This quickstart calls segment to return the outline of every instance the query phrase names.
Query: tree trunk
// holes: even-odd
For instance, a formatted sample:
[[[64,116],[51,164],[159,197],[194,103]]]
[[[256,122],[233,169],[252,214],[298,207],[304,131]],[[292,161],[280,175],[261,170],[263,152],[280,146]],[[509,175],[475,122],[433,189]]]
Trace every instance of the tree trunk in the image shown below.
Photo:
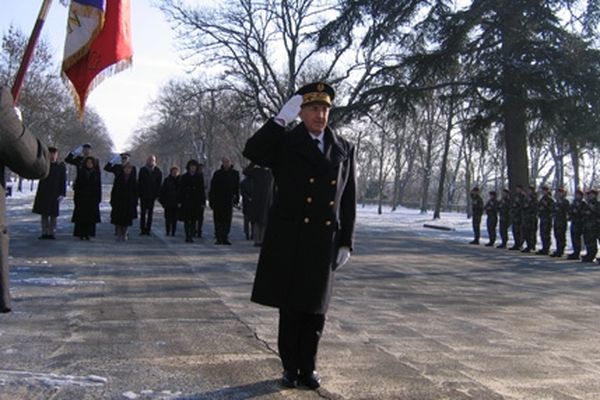
[[[516,185],[528,186],[528,156],[527,152],[526,95],[519,72],[516,66],[520,64],[520,56],[522,52],[519,48],[520,34],[522,30],[521,22],[522,14],[517,6],[517,10],[507,9],[499,9],[498,12],[502,19],[502,47],[503,67],[501,79],[502,85],[502,115],[504,127],[504,136],[506,148],[507,167],[508,179],[511,190],[516,190]]]
[[[581,188],[580,177],[580,160],[579,149],[577,144],[575,140],[571,139],[569,145],[569,152],[571,157],[571,161],[573,172],[573,194],[577,190]]]
[[[423,175],[422,186],[422,191],[420,212],[423,214],[427,212],[428,206],[428,195],[431,178],[432,170],[432,155],[433,139],[433,135],[432,131],[433,127],[430,127],[427,139],[425,161],[425,170]]]
[[[454,110],[454,100],[452,96],[449,99],[449,103],[446,130],[442,160],[440,170],[440,174],[433,219],[441,219],[441,209],[444,192],[444,188],[447,171],[447,166],[453,122]]]

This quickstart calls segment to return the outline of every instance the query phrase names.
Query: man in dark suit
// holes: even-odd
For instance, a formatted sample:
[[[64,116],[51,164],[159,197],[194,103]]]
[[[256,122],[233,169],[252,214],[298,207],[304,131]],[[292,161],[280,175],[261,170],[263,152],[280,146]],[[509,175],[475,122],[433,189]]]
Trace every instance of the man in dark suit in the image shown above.
[[[6,313],[11,311],[9,284],[8,246],[9,241],[7,224],[5,218],[6,203],[5,196],[5,167],[25,178],[34,179],[41,179],[48,175],[50,165],[47,147],[34,137],[23,124],[13,107],[13,99],[8,88],[0,86],[0,313]]]
[[[279,324],[278,347],[284,370],[282,384],[287,387],[295,387],[300,384],[314,390],[320,386],[321,379],[315,369],[318,346],[331,296],[335,270],[348,261],[353,244],[356,207],[354,146],[333,132],[327,125],[334,92],[329,85],[319,82],[302,87],[283,107],[277,116],[270,120],[247,141],[243,154],[255,164],[270,168],[273,173],[276,188],[257,268],[252,295],[252,302],[279,308]],[[290,131],[285,129],[298,115],[302,122]]]
[[[157,160],[155,155],[149,155],[144,166],[140,168],[138,178],[138,193],[140,205],[140,234],[149,236],[151,231],[155,201],[159,196],[162,183],[162,172],[157,165]]]

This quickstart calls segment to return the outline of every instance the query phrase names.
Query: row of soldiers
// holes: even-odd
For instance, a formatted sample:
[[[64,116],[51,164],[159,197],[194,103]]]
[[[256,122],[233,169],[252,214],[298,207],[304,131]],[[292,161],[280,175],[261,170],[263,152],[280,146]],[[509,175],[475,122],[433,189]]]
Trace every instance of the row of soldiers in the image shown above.
[[[533,185],[526,189],[518,184],[514,193],[505,188],[499,200],[495,191],[489,191],[489,198],[485,205],[477,187],[473,188],[471,192],[474,239],[470,244],[479,244],[481,219],[485,211],[487,218],[487,228],[489,240],[486,246],[494,246],[496,241],[496,231],[498,226],[501,242],[496,248],[507,248],[509,230],[512,226],[513,246],[508,250],[518,250],[525,253],[535,252],[538,229],[542,247],[534,253],[541,255],[549,255],[553,257],[562,257],[566,247],[566,233],[570,222],[570,233],[573,252],[566,257],[571,260],[579,260],[582,247],[582,236],[586,249],[586,254],[581,257],[582,262],[593,262],[596,256],[600,239],[600,205],[597,199],[597,189],[590,189],[585,193],[581,190],[577,190],[573,200],[569,203],[566,190],[561,187],[555,190],[554,198],[546,185],[541,188],[541,199]],[[556,243],[556,249],[550,254],[552,232]]]

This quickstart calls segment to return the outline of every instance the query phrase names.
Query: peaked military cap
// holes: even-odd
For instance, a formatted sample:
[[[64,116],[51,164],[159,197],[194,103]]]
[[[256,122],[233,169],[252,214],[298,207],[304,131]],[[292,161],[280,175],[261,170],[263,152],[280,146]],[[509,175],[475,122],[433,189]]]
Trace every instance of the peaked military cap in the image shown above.
[[[295,93],[303,96],[302,106],[314,103],[320,103],[324,104],[329,107],[332,107],[332,102],[335,96],[335,92],[331,86],[323,82],[316,82],[303,86]]]
[[[565,187],[558,187],[557,190],[559,192],[564,193],[567,191],[563,188]]]
[[[497,194],[497,192],[493,190],[489,192],[489,195],[496,196]]]
[[[84,148],[90,148],[92,147],[90,143],[86,143],[81,146]]]

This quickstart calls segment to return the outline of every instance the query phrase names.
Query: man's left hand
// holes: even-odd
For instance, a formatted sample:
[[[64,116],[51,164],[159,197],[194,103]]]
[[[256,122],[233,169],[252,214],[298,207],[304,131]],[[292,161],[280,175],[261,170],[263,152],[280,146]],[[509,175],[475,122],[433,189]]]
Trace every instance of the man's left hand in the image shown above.
[[[345,265],[348,261],[350,257],[350,248],[348,247],[340,247],[338,251],[338,253],[336,261],[336,269],[341,267]]]

